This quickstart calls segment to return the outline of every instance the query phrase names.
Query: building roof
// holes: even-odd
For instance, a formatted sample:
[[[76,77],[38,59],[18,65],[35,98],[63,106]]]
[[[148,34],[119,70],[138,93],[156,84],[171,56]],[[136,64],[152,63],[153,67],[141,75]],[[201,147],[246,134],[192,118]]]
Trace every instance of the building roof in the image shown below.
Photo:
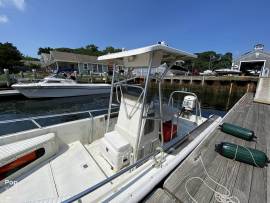
[[[54,51],[50,51],[50,54],[44,53],[41,54],[41,57],[40,62],[41,62],[43,67],[49,66],[50,65],[56,62],[61,62],[80,63],[98,63],[97,58],[97,56],[92,56],[80,54],[78,54],[66,52],[57,51],[53,50]]]
[[[40,61],[32,60],[21,60],[21,63],[22,61],[24,65],[26,66],[33,65],[31,64],[36,65],[41,65],[41,62]]]
[[[237,58],[234,59],[234,61],[239,61],[243,59],[251,57],[253,55],[257,57],[255,58],[261,58],[261,56],[268,57],[270,57],[270,53],[263,50],[254,50],[247,52],[243,54]]]
[[[54,51],[50,51],[50,60],[56,62],[56,61],[65,62],[83,63],[95,63],[97,62],[97,58],[96,56],[92,56],[86,55],[72,53],[66,52],[55,51],[54,49]]]

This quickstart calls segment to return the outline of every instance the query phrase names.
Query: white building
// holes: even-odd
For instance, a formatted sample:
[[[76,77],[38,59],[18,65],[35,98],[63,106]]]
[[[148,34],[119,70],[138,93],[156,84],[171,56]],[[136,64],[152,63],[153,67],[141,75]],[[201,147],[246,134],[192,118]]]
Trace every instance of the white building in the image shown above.
[[[270,53],[265,51],[264,50],[264,45],[260,44],[256,44],[258,45],[255,45],[253,50],[242,55],[240,57],[235,59],[231,67],[235,70],[239,70],[241,71],[245,74],[252,75],[256,75],[269,76],[270,62]]]
[[[80,74],[91,74],[89,73],[98,74],[108,72],[109,69],[108,64],[97,61],[97,56],[91,56],[87,55],[77,54],[67,52],[63,52],[52,50],[54,51],[50,51],[50,54],[43,53],[42,52],[40,62],[41,60],[42,67],[44,67],[54,71],[55,72],[71,72],[76,71]]]

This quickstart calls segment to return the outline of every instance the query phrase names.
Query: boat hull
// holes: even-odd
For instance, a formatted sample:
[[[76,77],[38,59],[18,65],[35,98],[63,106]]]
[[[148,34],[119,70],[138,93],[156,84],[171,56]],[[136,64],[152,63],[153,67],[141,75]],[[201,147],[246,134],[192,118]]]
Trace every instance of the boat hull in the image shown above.
[[[101,87],[97,86],[88,86],[84,85],[86,86],[66,86],[62,87],[56,86],[13,86],[13,88],[17,90],[26,97],[29,98],[48,98],[67,97],[82,96],[89,95],[102,94],[106,94],[110,93],[110,85],[102,86]]]

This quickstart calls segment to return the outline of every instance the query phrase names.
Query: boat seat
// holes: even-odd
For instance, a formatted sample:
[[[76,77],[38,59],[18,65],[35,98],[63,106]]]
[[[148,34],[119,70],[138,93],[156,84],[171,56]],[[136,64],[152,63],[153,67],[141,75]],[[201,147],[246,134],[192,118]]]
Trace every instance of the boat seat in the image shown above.
[[[30,153],[36,150],[43,148],[44,150],[44,154],[40,157],[31,163],[20,169],[9,176],[9,179],[13,179],[18,176],[27,171],[28,171],[37,165],[45,160],[46,160],[57,153],[59,147],[54,133],[50,133],[36,137],[24,140],[23,140],[13,143],[0,146],[0,167],[4,166],[9,163],[16,160],[21,157]],[[3,183],[3,180],[1,181],[0,182],[0,187]]]
[[[122,136],[116,131],[113,131],[106,133],[102,139],[100,147],[101,152],[104,157],[109,163],[112,167],[114,171],[118,171],[130,163],[130,156],[132,149],[130,143]]]

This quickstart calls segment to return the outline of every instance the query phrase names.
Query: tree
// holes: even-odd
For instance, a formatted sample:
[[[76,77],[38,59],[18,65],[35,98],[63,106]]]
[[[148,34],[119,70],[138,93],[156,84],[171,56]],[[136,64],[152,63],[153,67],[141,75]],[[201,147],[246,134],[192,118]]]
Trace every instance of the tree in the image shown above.
[[[74,53],[74,49],[62,47],[63,48],[57,48],[54,50],[62,52]]]
[[[97,46],[93,44],[89,44],[91,45],[86,45],[86,47],[85,48],[93,52],[98,52],[99,50],[98,51],[98,46]]]
[[[111,46],[106,47],[104,50],[99,50],[99,47],[94,44],[89,44],[84,47],[72,49],[73,48],[68,48],[64,47],[58,48],[53,49],[49,47],[41,48],[39,48],[38,53],[39,56],[42,53],[50,53],[51,50],[54,50],[64,52],[79,54],[94,56],[98,56],[110,53],[120,52],[122,50],[118,48],[115,48]]]
[[[229,68],[230,68],[232,61],[232,53],[229,52],[224,54],[219,54],[214,51],[207,51],[205,52],[197,53],[195,54],[199,57],[197,59],[193,59],[194,68],[198,69],[199,71],[203,71],[209,69]]]
[[[54,50],[50,47],[46,47],[44,48],[40,47],[38,50],[38,55],[41,55],[41,53],[45,53],[49,54],[51,50]]]
[[[106,47],[103,51],[102,50],[103,54],[114,53],[122,51],[122,49],[111,47],[113,46],[110,46]]]
[[[20,51],[11,43],[5,42],[7,43],[0,43],[0,69],[2,69],[7,68],[12,70],[16,66],[22,65],[21,61],[22,59],[22,55]]]
[[[25,55],[27,56],[23,56],[23,60],[32,61],[40,61],[38,60],[40,59],[29,56]]]

